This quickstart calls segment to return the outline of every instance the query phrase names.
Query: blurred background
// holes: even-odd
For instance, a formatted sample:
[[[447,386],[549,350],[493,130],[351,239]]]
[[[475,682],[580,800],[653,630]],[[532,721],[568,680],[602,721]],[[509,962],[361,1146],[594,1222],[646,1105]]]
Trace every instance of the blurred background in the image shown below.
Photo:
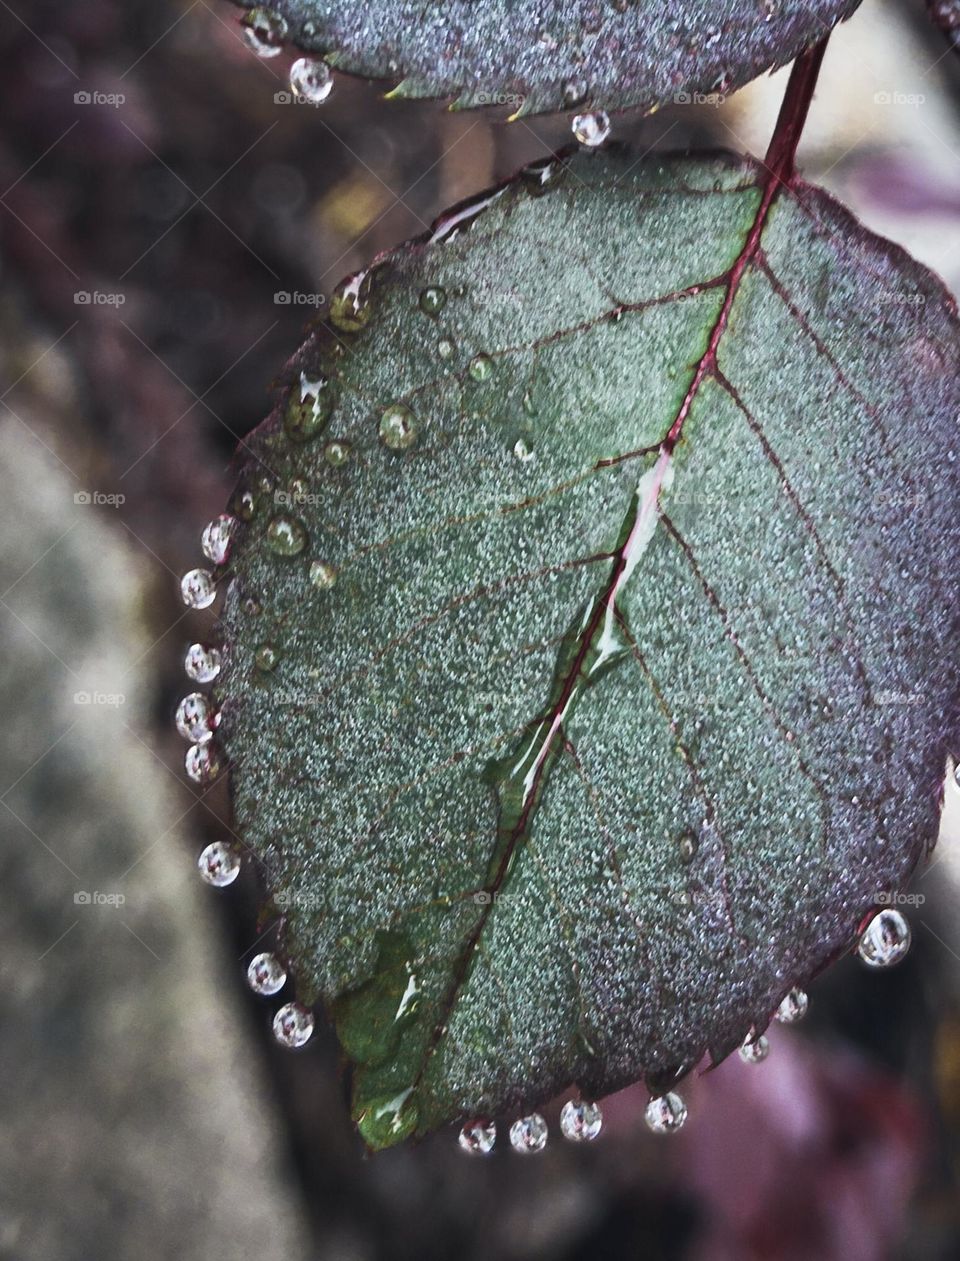
[[[218,894],[195,878],[198,849],[231,833],[224,784],[203,791],[187,782],[171,715],[185,687],[183,650],[212,631],[214,614],[183,611],[177,578],[200,562],[199,532],[228,499],[233,448],[270,408],[270,382],[337,281],[382,249],[423,230],[443,208],[568,140],[566,117],[505,123],[500,113],[449,114],[442,104],[383,102],[380,88],[340,77],[322,107],[280,102],[293,56],[258,58],[241,39],[238,10],[219,0],[0,0],[0,270],[0,708],[0,882],[0,1258],[46,1261],[479,1259],[682,1258],[692,1261],[946,1259],[960,1257],[960,859],[948,836],[913,887],[913,952],[891,975],[873,975],[847,958],[815,985],[804,1025],[772,1028],[769,1060],[748,1066],[736,1058],[685,1088],[691,1118],[680,1135],[656,1138],[642,1124],[645,1091],[629,1090],[607,1102],[602,1139],[584,1151],[554,1140],[537,1159],[521,1160],[502,1143],[486,1162],[459,1157],[454,1132],[367,1160],[349,1125],[334,1042],[325,1029],[295,1055],[273,1044],[266,1007],[245,988],[245,963],[270,938],[251,871]],[[868,2],[833,38],[800,159],[809,176],[836,191],[870,227],[896,240],[960,288],[960,73],[920,6]],[[615,117],[614,136],[641,151],[713,145],[763,152],[785,82],[783,73],[713,105],[672,105],[649,118]]]

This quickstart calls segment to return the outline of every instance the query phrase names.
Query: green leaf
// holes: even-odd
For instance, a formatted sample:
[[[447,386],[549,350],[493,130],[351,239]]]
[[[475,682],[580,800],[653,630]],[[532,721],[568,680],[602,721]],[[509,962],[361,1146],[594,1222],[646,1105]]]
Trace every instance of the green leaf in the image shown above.
[[[425,6],[412,0],[372,0],[360,6],[351,0],[276,0],[268,8],[281,17],[290,38],[302,50],[324,53],[329,64],[346,72],[396,82],[392,95],[406,97],[455,97],[458,108],[497,104],[523,114],[594,106],[615,110],[637,105],[648,111],[673,101],[689,101],[693,94],[737,89],[767,70],[787,63],[854,11],[859,0],[692,0],[545,0],[445,0]]]
[[[642,161],[596,154],[530,168],[516,181],[444,216],[430,237],[396,250],[337,291],[330,318],[289,363],[278,408],[249,440],[223,625],[226,653],[218,693],[238,831],[256,853],[285,920],[284,946],[302,1002],[326,1001],[353,1069],[354,1116],[372,1148],[459,1118],[528,1108],[573,1083],[597,1097],[643,1077],[656,1090],[710,1054],[717,1061],[768,1020],[782,996],[852,944],[879,891],[898,890],[937,831],[938,789],[957,724],[958,433],[957,318],[939,282],[895,247],[870,235],[822,191],[802,183],[764,200],[761,167],[745,159]]]

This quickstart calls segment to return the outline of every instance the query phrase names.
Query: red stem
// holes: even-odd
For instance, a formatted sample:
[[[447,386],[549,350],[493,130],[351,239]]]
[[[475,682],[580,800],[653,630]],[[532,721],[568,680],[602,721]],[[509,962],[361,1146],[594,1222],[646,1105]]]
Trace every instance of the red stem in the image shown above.
[[[765,160],[770,175],[774,181],[789,185],[795,174],[795,156],[811,103],[829,35],[819,43],[800,56],[794,64]]]

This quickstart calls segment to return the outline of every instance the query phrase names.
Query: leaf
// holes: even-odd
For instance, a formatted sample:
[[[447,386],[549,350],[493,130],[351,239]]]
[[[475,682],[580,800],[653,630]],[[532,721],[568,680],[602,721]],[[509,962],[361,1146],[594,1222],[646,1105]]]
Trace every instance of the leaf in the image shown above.
[[[269,8],[281,17],[291,40],[303,50],[323,53],[328,64],[349,73],[397,82],[392,97],[455,97],[458,108],[500,104],[521,115],[591,106],[617,110],[638,105],[649,111],[671,101],[689,101],[694,93],[726,92],[788,62],[855,10],[859,0],[687,0],[683,4],[663,0],[447,0],[427,6],[408,0],[374,0],[362,5],[346,0],[275,0]]]
[[[330,317],[290,362],[278,408],[252,438],[235,508],[246,520],[235,541],[224,613],[225,663],[218,690],[238,831],[258,856],[285,923],[285,949],[303,1002],[327,1002],[353,1072],[353,1110],[368,1145],[379,1148],[457,1118],[529,1108],[573,1083],[597,1097],[642,1077],[657,1091],[709,1053],[717,1061],[768,1020],[784,994],[852,945],[879,892],[899,889],[937,831],[939,786],[956,728],[958,327],[953,305],[937,280],[895,247],[869,234],[822,191],[798,182],[777,197],[746,158],[647,160],[600,154],[536,165],[514,182],[442,217],[430,237],[396,250],[336,291]]]

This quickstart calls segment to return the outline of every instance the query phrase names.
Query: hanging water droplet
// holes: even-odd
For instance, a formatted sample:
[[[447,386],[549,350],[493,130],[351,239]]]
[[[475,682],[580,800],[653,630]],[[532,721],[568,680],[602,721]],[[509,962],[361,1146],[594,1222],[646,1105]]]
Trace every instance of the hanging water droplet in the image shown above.
[[[591,1141],[597,1137],[602,1127],[602,1113],[599,1103],[569,1100],[563,1106],[560,1116],[560,1126],[563,1136],[570,1141]]]
[[[456,345],[454,341],[449,338],[444,337],[439,340],[437,346],[437,352],[439,357],[443,360],[448,360],[453,356],[456,350]]]
[[[187,572],[182,578],[180,586],[183,603],[188,607],[198,609],[208,608],[216,598],[216,585],[212,574],[209,570],[197,568]]]
[[[334,409],[336,401],[336,392],[331,382],[326,377],[310,378],[304,373],[300,374],[299,399],[295,390],[291,392],[284,415],[284,430],[291,439],[298,442],[306,442],[318,435],[325,428]]]
[[[351,332],[360,331],[368,322],[371,312],[370,302],[371,274],[369,269],[347,276],[334,290],[331,296],[329,306],[329,319],[340,331]]]
[[[297,1003],[289,1003],[280,1008],[276,1013],[273,1020],[273,1031],[275,1039],[282,1045],[291,1048],[296,1048],[305,1044],[312,1035],[314,1027],[314,1018],[311,1012]]]
[[[568,80],[562,86],[563,109],[570,109],[583,103],[589,95],[589,86],[581,80]]]
[[[682,1127],[687,1117],[687,1108],[681,1097],[672,1091],[650,1100],[645,1111],[645,1121],[650,1129],[658,1133],[671,1133]]]
[[[240,871],[241,863],[239,855],[233,847],[223,842],[218,841],[210,844],[198,856],[197,865],[201,876],[206,883],[219,888],[228,886],[235,881]]]
[[[754,1037],[751,1033],[739,1048],[739,1056],[744,1063],[757,1063],[766,1059],[769,1052],[769,1043],[765,1034]]]
[[[274,554],[285,557],[292,557],[302,552],[307,542],[307,533],[305,527],[296,519],[285,515],[281,515],[272,519],[267,527],[266,538],[267,545]]]
[[[535,453],[531,446],[525,440],[521,438],[515,444],[513,448],[513,453],[516,458],[522,462],[527,463],[533,459]]]
[[[900,962],[907,954],[911,941],[911,934],[908,922],[900,912],[892,909],[885,909],[874,917],[862,934],[858,947],[858,955],[864,963],[875,968],[892,966]]]
[[[203,531],[201,539],[201,545],[204,555],[216,565],[224,564],[228,558],[231,544],[238,523],[236,518],[227,514],[221,514],[207,525]]]
[[[419,298],[419,305],[422,311],[431,316],[437,316],[446,304],[447,298],[446,291],[440,286],[429,286],[422,291]]]
[[[546,1145],[548,1134],[548,1128],[545,1120],[539,1113],[534,1113],[516,1120],[511,1126],[509,1133],[510,1143],[516,1151],[526,1154],[542,1151]]]
[[[273,953],[260,953],[251,960],[247,970],[247,977],[250,988],[257,994],[263,996],[271,996],[279,992],[283,987],[287,979],[285,970]]]
[[[381,441],[391,450],[400,451],[410,448],[416,440],[417,433],[412,412],[404,404],[394,403],[383,412],[380,422],[379,431]]]
[[[335,585],[337,577],[337,571],[334,566],[326,562],[316,560],[311,563],[309,570],[309,579],[311,584],[318,589],[329,589]]]
[[[255,649],[254,660],[258,669],[267,672],[272,671],[276,666],[280,658],[279,651],[271,644],[265,643],[260,645]]]
[[[350,444],[346,442],[338,440],[333,440],[326,445],[324,449],[324,457],[329,465],[335,468],[340,467],[346,463],[349,458],[350,452]]]
[[[807,1012],[809,1001],[806,992],[798,988],[793,988],[783,998],[775,1014],[775,1019],[782,1023],[790,1024],[800,1021]]]
[[[195,643],[190,646],[185,655],[184,666],[187,676],[197,682],[204,683],[212,682],[220,672],[221,666],[221,654],[217,648]]]
[[[185,756],[185,767],[187,775],[194,781],[202,785],[212,782],[220,772],[220,762],[214,747],[210,741],[204,743],[191,745]]]
[[[241,21],[244,38],[250,48],[261,58],[271,58],[277,56],[282,50],[282,45],[288,31],[288,25],[283,16],[267,8],[254,8],[244,15]]]
[[[475,382],[483,382],[489,379],[493,375],[494,369],[494,363],[490,356],[481,352],[471,360],[468,366],[468,374]]]
[[[329,68],[323,61],[317,58],[301,57],[291,65],[289,79],[291,91],[310,104],[318,105],[327,100],[331,93],[334,85],[333,77]]]
[[[574,136],[581,145],[591,148],[598,147],[604,143],[610,135],[611,125],[609,115],[603,110],[577,115],[572,120],[571,128]]]
[[[458,1140],[459,1145],[462,1150],[471,1154],[487,1155],[493,1150],[496,1138],[496,1126],[494,1120],[476,1119],[465,1124],[459,1133]]]
[[[207,699],[202,693],[194,692],[184,697],[179,703],[176,711],[175,722],[178,733],[189,742],[199,744],[204,743],[212,738],[211,717],[212,711]]]

